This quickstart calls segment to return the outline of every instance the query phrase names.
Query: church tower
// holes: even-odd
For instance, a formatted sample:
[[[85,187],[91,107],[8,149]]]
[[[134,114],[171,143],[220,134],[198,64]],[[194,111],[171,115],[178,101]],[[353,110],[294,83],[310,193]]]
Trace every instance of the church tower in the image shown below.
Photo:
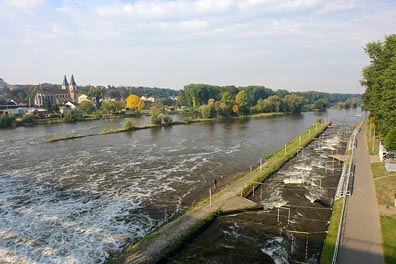
[[[64,76],[64,79],[62,85],[62,90],[65,90],[69,88],[69,86],[66,76]]]
[[[74,79],[74,77],[72,74],[69,87],[69,91],[70,97],[73,103],[75,103],[79,100],[77,100],[78,95],[77,91],[77,87],[76,83]],[[65,76],[66,84],[67,82],[66,78]]]

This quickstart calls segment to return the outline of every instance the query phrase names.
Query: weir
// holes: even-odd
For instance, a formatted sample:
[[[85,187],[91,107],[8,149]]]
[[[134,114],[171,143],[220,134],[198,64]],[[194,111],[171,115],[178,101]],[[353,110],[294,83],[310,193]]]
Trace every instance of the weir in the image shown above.
[[[255,182],[259,186],[255,191],[251,191],[247,198],[257,203],[262,209],[240,211],[232,215],[218,216],[208,229],[203,232],[196,238],[183,244],[183,248],[166,263],[183,263],[198,260],[205,263],[251,263],[318,263],[323,242],[326,235],[334,197],[341,172],[342,164],[331,155],[335,152],[342,152],[346,149],[345,138],[350,135],[340,133],[338,127],[334,127],[325,132],[318,138],[292,159],[283,165],[282,168],[259,185]]]
[[[223,211],[229,212],[257,208],[258,203],[242,198],[247,196],[252,195],[257,186],[269,176],[280,169],[285,163],[296,155],[299,150],[308,145],[311,141],[322,133],[331,123],[327,122],[325,123],[316,123],[306,131],[301,134],[302,140],[299,136],[271,155],[262,166],[252,171],[248,174],[229,184],[220,191],[197,204],[190,210],[180,217],[170,222],[137,243],[125,249],[120,255],[113,259],[110,263],[157,263],[160,259],[167,258],[167,255],[181,246],[183,242],[198,231],[209,222],[218,214]]]

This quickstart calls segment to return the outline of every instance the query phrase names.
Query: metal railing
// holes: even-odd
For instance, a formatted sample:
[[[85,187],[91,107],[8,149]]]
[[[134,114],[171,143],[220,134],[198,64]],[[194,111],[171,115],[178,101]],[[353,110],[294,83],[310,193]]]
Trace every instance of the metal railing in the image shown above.
[[[344,221],[344,216],[345,212],[346,202],[347,195],[349,183],[352,170],[352,166],[354,153],[356,138],[357,133],[359,132],[362,125],[364,121],[360,121],[362,122],[354,130],[352,138],[350,139],[350,143],[349,145],[351,149],[351,153],[347,171],[346,170],[345,179],[343,183],[343,187],[342,194],[343,200],[340,219],[335,247],[333,255],[332,263],[335,264],[337,260],[338,253],[341,237],[342,230]]]

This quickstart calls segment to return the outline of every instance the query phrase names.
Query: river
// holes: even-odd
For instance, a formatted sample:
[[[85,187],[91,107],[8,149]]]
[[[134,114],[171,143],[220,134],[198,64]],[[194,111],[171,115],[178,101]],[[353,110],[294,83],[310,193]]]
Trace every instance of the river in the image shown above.
[[[90,134],[104,129],[120,127],[125,119],[92,121],[73,124],[55,124],[46,126],[24,127],[0,130],[0,144],[2,151],[0,162],[0,263],[101,263],[110,255],[122,249],[125,245],[136,241],[169,219],[206,195],[207,186],[216,178],[220,187],[233,178],[248,171],[251,166],[257,166],[259,159],[268,155],[311,125],[317,118],[328,119],[337,123],[353,120],[357,110],[331,110],[323,113],[307,113],[260,119],[238,119],[225,121],[198,123],[76,139],[45,144],[45,140],[55,135],[74,134]],[[138,124],[148,124],[149,118],[144,117],[133,120]]]

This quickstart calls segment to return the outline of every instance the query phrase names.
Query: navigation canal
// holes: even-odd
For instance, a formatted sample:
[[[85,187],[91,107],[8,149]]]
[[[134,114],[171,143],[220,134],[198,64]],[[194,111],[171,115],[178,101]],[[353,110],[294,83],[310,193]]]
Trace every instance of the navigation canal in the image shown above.
[[[120,127],[125,120],[108,120],[46,126],[0,130],[0,144],[2,151],[0,162],[0,262],[43,263],[100,263],[127,244],[136,241],[193,203],[206,196],[207,188],[215,178],[220,187],[234,177],[248,171],[250,166],[257,166],[259,159],[266,156],[300,133],[318,118],[327,119],[340,123],[355,115],[355,111],[331,110],[324,113],[307,113],[262,119],[242,119],[185,125],[84,138],[53,143],[43,143],[53,135],[76,134],[88,134],[108,128]],[[141,124],[149,123],[148,117],[135,120]]]

